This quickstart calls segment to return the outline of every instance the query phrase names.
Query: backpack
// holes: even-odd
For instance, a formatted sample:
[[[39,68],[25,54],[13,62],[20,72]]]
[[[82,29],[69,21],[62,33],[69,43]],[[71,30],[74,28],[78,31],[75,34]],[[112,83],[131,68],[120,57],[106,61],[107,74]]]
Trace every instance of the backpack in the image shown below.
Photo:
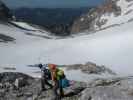
[[[57,69],[56,77],[58,81],[59,80],[65,78],[64,71],[60,69]]]

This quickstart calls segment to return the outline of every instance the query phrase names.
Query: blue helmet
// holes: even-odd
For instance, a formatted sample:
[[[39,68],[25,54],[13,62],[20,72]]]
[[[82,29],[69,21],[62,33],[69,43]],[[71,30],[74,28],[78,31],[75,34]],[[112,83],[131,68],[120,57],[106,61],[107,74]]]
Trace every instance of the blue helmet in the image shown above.
[[[38,67],[41,68],[44,66],[41,64],[39,64]]]

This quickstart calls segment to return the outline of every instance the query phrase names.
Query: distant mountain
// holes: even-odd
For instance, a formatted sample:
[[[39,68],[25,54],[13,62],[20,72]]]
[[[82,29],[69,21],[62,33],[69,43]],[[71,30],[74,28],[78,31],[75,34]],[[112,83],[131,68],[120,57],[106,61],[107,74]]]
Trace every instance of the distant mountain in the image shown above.
[[[17,20],[19,20],[35,24],[43,26],[50,30],[53,33],[55,33],[59,35],[64,35],[65,33],[69,34],[71,29],[70,29],[72,24],[75,19],[80,18],[78,17],[84,13],[86,13],[91,9],[89,8],[20,8],[18,9],[14,9],[12,10],[14,14],[15,15]]]

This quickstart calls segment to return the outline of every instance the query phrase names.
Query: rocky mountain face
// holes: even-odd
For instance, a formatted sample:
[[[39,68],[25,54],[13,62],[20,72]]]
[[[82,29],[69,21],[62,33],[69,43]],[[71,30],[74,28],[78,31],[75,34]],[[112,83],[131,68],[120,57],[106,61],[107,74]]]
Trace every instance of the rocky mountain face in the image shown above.
[[[12,19],[12,15],[8,7],[1,1],[0,2],[0,19],[4,20],[8,19]]]
[[[99,30],[114,26],[120,24],[119,22],[124,23],[124,19],[128,19],[127,21],[131,20],[131,18],[129,19],[124,17],[127,17],[130,13],[130,17],[132,16],[133,19],[133,16],[131,15],[133,8],[132,10],[133,6],[133,0],[106,0],[106,2],[102,5],[96,8],[92,9],[86,14],[83,15],[73,23],[71,30],[71,33],[75,33],[84,31],[88,31],[90,32]],[[122,16],[123,18],[123,19],[121,18]]]

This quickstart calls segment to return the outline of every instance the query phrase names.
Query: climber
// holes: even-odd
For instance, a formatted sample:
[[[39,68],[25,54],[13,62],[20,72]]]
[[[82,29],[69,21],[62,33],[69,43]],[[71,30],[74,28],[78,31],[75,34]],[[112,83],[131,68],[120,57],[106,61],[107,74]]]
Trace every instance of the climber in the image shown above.
[[[45,91],[46,89],[45,85],[47,85],[51,88],[53,88],[53,86],[47,81],[50,80],[51,80],[51,75],[50,70],[46,68],[46,64],[44,67],[42,64],[39,64],[38,66],[41,70],[41,87],[42,91]]]
[[[57,68],[55,64],[49,64],[48,66],[50,70],[52,79],[54,85],[53,89],[54,93],[54,95],[57,97],[55,98],[62,97],[64,96],[64,93],[62,85],[62,79],[65,77],[64,72],[64,71],[58,68]],[[59,95],[57,91],[58,91],[58,88],[60,93]]]

